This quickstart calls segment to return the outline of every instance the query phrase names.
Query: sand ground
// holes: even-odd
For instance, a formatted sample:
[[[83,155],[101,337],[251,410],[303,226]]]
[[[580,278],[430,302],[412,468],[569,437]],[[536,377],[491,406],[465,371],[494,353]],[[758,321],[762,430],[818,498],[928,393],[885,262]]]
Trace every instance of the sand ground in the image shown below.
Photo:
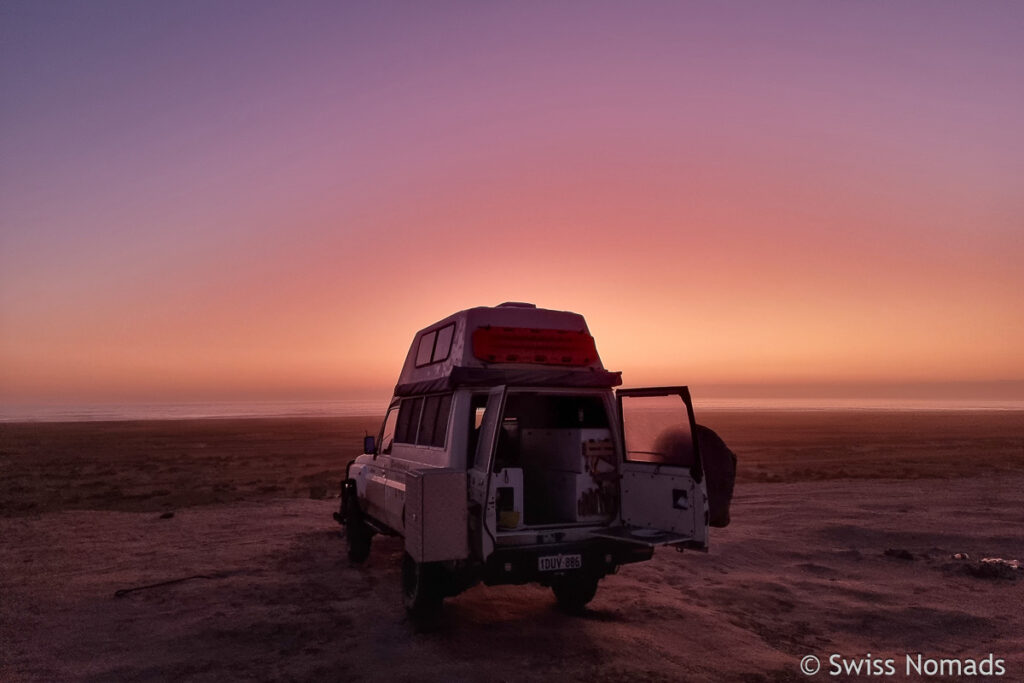
[[[743,462],[730,528],[713,530],[710,554],[660,550],[652,562],[628,566],[605,580],[585,617],[568,617],[556,611],[550,591],[539,587],[478,587],[448,601],[438,630],[421,633],[405,618],[399,599],[399,539],[379,539],[366,566],[350,566],[331,513],[338,503],[320,490],[344,470],[336,459],[362,435],[355,421],[311,431],[309,421],[77,425],[1,425],[3,512],[0,529],[0,679],[7,680],[647,680],[739,681],[852,680],[828,675],[828,656],[894,658],[898,675],[863,680],[919,680],[904,674],[904,654],[936,658],[1003,658],[1007,680],[1024,680],[1024,579],[979,577],[969,572],[980,557],[1024,558],[1024,414],[917,416],[724,414],[704,421],[720,431]],[[799,672],[798,662],[809,653],[821,657],[825,668],[810,679]],[[114,591],[194,575],[207,576],[115,597]],[[912,560],[885,553],[905,550]],[[949,558],[964,551],[972,560]]]

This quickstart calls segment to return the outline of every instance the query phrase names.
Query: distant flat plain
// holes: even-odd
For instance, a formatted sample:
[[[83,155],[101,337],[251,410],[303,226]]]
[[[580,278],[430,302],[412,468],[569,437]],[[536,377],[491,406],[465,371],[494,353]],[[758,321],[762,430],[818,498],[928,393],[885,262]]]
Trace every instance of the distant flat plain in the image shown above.
[[[139,511],[168,510],[186,506],[287,497],[336,496],[347,462],[362,450],[362,436],[377,433],[381,419],[368,417],[304,418],[0,423],[0,515],[13,515],[72,509]],[[851,478],[936,478],[1024,471],[1024,411],[747,411],[705,410],[697,420],[716,430],[739,456],[738,483],[806,481]]]
[[[956,552],[1024,559],[1024,411],[760,411],[706,410],[697,419],[717,431],[740,457],[732,526],[713,530],[709,555],[660,550],[653,562],[631,566],[604,580],[588,615],[577,620],[554,612],[549,592],[539,587],[476,588],[450,601],[440,632],[420,634],[405,620],[398,596],[399,540],[379,539],[366,567],[349,566],[331,513],[347,461],[360,451],[363,433],[375,434],[380,420],[366,417],[38,423],[0,423],[0,678],[7,680],[222,680],[226,678],[466,680],[805,680],[796,667],[804,653],[901,656],[909,650],[939,657],[997,655],[1007,660],[1008,680],[1024,680],[1024,580],[976,578],[949,556]],[[111,598],[115,589],[194,574],[214,577]],[[912,561],[885,555],[886,550],[906,550]]]

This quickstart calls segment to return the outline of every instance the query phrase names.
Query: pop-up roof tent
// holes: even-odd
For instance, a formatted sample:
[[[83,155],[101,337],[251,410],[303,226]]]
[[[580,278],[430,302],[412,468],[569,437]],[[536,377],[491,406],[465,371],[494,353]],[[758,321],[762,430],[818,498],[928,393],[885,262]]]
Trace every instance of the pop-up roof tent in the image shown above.
[[[418,332],[405,361],[395,392],[401,396],[448,390],[460,386],[528,386],[613,387],[621,384],[621,372],[605,371],[583,316],[573,312],[539,309],[532,304],[508,302],[495,307],[479,307],[460,311]]]

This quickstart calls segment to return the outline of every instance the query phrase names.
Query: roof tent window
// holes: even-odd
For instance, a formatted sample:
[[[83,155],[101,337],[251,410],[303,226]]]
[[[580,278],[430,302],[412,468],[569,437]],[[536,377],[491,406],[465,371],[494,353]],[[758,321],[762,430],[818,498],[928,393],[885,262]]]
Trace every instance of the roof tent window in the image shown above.
[[[432,358],[432,362],[439,362],[447,359],[450,353],[454,331],[454,324],[450,324],[437,331],[437,338]]]
[[[395,438],[395,442],[414,444],[423,400],[422,396],[416,398],[406,399],[402,400],[399,412],[398,423]]]
[[[437,334],[435,330],[422,335],[419,342],[416,359],[416,366],[419,367],[431,363],[434,345]]]
[[[415,366],[420,367],[446,360],[449,356],[452,344],[455,325],[453,323],[439,329],[424,333],[420,338],[417,348]]]

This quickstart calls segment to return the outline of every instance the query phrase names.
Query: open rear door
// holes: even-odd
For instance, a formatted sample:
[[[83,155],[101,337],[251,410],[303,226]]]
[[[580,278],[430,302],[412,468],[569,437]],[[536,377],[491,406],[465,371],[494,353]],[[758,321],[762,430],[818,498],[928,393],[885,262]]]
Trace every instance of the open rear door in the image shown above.
[[[466,455],[473,460],[467,462],[469,498],[471,518],[469,522],[471,547],[480,560],[485,560],[493,552],[496,529],[495,517],[496,513],[495,495],[491,473],[494,453],[501,428],[501,419],[504,408],[506,389],[505,385],[489,389],[486,405],[478,424],[474,415],[475,451]]]
[[[687,386],[618,390],[617,395],[622,459],[620,463],[620,512],[623,526],[604,529],[595,534],[644,545],[675,545],[706,550],[708,535],[708,506],[702,465],[698,448],[693,410]]]

